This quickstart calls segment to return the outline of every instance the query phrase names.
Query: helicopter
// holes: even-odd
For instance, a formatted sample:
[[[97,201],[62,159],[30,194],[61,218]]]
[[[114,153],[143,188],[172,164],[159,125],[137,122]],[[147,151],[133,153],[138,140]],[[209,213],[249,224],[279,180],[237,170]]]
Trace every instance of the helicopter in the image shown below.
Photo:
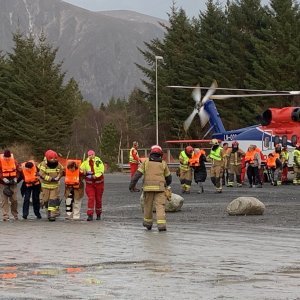
[[[300,107],[269,108],[262,113],[261,118],[261,124],[258,124],[242,128],[227,131],[224,126],[216,106],[214,100],[223,100],[233,98],[291,96],[300,95],[300,91],[281,91],[265,90],[245,89],[223,88],[219,88],[215,79],[210,87],[190,86],[167,86],[170,88],[182,88],[193,89],[192,96],[195,102],[195,106],[192,112],[184,122],[183,127],[186,132],[197,114],[199,116],[201,127],[204,128],[208,122],[210,126],[203,139],[211,132],[211,138],[215,138],[223,142],[227,142],[238,141],[240,149],[247,151],[250,144],[256,144],[262,151],[266,155],[274,149],[275,145],[279,144],[290,149],[294,149],[295,145],[300,142]],[[215,95],[216,90],[252,92],[252,94]],[[201,89],[207,89],[205,96],[201,99]]]

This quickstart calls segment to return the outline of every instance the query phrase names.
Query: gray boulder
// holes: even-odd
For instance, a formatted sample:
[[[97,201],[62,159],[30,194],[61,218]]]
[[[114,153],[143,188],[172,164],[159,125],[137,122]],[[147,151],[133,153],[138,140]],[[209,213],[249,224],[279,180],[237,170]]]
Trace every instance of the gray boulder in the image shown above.
[[[180,211],[182,206],[183,206],[184,198],[177,194],[172,193],[171,200],[169,201],[166,200],[166,212],[175,212]],[[140,198],[141,206],[142,211],[143,211],[144,205],[144,194],[142,193]],[[153,208],[153,212],[155,212],[155,205]]]
[[[232,216],[243,215],[261,215],[263,214],[265,209],[265,205],[255,197],[238,197],[229,203],[226,209],[227,213]]]

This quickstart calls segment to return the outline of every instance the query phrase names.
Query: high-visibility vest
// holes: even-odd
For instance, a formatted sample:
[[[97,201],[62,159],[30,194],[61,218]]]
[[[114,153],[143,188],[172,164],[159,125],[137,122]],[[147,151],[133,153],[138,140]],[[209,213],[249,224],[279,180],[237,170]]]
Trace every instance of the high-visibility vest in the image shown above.
[[[138,153],[136,149],[133,147],[132,147],[129,154],[129,162],[132,163],[138,164],[139,162],[139,160],[134,159],[133,155],[133,151],[134,153],[135,151],[138,158]]]
[[[189,165],[191,166],[195,166],[195,167],[200,165],[199,160],[201,156],[201,155],[205,155],[206,154],[204,150],[200,149],[202,150],[199,150],[199,152],[193,154],[192,158],[189,159]]]
[[[274,156],[268,156],[266,163],[269,168],[275,168],[276,166],[276,157]]]
[[[75,188],[79,188],[80,182],[79,180],[80,172],[79,168],[81,164],[81,160],[77,160],[69,159],[66,162],[66,166],[71,162],[75,162],[77,166],[77,169],[73,170],[70,170],[67,166],[65,170],[65,185],[67,186],[71,186]]]
[[[255,150],[248,150],[245,155],[245,162],[254,163],[254,159],[256,152]]]
[[[16,165],[15,160],[12,153],[10,157],[4,157],[3,153],[2,155],[1,153],[0,158],[1,163],[2,175],[4,177],[16,177],[17,175]]]
[[[210,158],[214,160],[221,161],[223,157],[222,158],[222,153],[221,153],[223,149],[222,147],[219,147],[215,150],[211,150],[209,156]]]
[[[179,158],[180,164],[180,168],[182,171],[186,171],[190,170],[189,162],[189,158],[185,152],[184,150],[180,152]]]
[[[100,158],[99,157],[95,157],[93,160],[94,168],[94,173],[95,179],[90,179],[86,177],[85,180],[88,183],[101,183],[105,180],[102,178],[100,180],[100,178],[104,173],[104,165]],[[80,170],[85,173],[91,171],[91,168],[89,164],[89,159],[87,158],[86,160],[82,162],[80,166]]]
[[[294,164],[299,165],[300,165],[300,150],[295,149],[293,152],[293,158]]]
[[[26,162],[22,163],[22,170],[24,177],[24,181],[26,185],[27,186],[31,186],[40,184],[39,177],[38,179],[37,173],[37,169],[34,161],[32,160],[29,161],[33,163],[33,167],[31,168],[26,168],[25,166]]]

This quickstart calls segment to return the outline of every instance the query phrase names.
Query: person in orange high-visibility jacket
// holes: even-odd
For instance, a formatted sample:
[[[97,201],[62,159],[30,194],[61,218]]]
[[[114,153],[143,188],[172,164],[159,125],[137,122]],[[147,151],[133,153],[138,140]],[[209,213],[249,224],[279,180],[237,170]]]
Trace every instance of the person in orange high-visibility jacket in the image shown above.
[[[132,148],[130,150],[129,154],[129,158],[130,170],[131,178],[133,177],[138,168],[139,164],[141,161],[139,157],[138,150],[138,146],[139,146],[137,141],[134,141],[133,144]],[[137,190],[136,188],[135,192],[139,192],[138,188]]]
[[[172,177],[167,164],[162,158],[163,154],[162,148],[158,145],[155,145],[151,147],[149,158],[144,161],[139,168],[132,179],[129,188],[130,192],[134,188],[140,178],[144,175],[143,187],[144,197],[144,217],[143,226],[150,230],[152,229],[153,221],[153,207],[155,204],[156,210],[156,218],[158,231],[166,231],[166,219],[165,206],[167,198],[165,193],[166,189],[170,185],[172,181]]]
[[[198,193],[203,193],[204,191],[203,183],[204,183],[207,177],[207,172],[205,163],[206,161],[206,154],[204,150],[198,148],[194,148],[193,156],[189,160],[189,164],[192,169],[193,169],[194,173],[194,180],[197,184],[199,186],[199,190]]]
[[[41,219],[40,208],[40,198],[41,184],[38,175],[38,169],[35,162],[32,159],[22,164],[22,173],[19,179],[23,179],[23,183],[21,189],[21,194],[23,194],[23,219],[27,219],[29,213],[30,199],[32,196],[32,200],[33,210],[35,215],[37,219]]]
[[[260,177],[259,171],[261,167],[261,157],[260,153],[257,149],[257,145],[250,145],[245,155],[245,161],[247,168],[247,177],[249,182],[249,186],[250,188],[254,187],[258,187],[260,188],[262,187],[262,183]]]
[[[80,220],[80,213],[82,201],[82,198],[84,194],[83,174],[80,172],[79,168],[82,162],[79,160],[68,159],[67,162],[65,172],[65,191],[66,213],[66,219]]]
[[[92,221],[93,219],[94,212],[96,212],[96,220],[101,220],[102,208],[102,198],[104,190],[104,165],[102,161],[99,157],[95,156],[95,151],[90,150],[87,152],[88,158],[84,161],[83,161],[80,167],[80,172],[82,172],[85,177],[86,188],[85,189],[88,199],[87,217],[87,221]]]
[[[3,221],[9,221],[9,207],[13,216],[15,220],[18,220],[18,212],[17,207],[18,209],[17,194],[17,178],[19,175],[19,168],[18,164],[13,155],[9,150],[5,150],[3,154],[0,154],[0,193],[1,205],[2,209]]]
[[[62,165],[58,161],[58,155],[55,151],[51,150],[47,150],[45,153],[45,159],[38,165],[42,191],[42,204],[46,209],[49,221],[55,221],[56,217],[60,215],[59,211],[60,203],[60,179],[63,175],[64,169]]]

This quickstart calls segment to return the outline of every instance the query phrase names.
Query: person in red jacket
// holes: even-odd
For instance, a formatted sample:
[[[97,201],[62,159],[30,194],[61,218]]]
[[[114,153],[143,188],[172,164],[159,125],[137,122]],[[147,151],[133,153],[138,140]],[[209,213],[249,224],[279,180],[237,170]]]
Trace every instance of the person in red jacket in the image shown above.
[[[18,164],[13,155],[9,150],[5,150],[3,154],[0,154],[0,180],[1,178],[0,185],[0,193],[3,221],[9,221],[9,206],[13,216],[15,220],[18,220],[18,212],[17,208],[18,204],[17,199],[17,180],[19,173]]]

